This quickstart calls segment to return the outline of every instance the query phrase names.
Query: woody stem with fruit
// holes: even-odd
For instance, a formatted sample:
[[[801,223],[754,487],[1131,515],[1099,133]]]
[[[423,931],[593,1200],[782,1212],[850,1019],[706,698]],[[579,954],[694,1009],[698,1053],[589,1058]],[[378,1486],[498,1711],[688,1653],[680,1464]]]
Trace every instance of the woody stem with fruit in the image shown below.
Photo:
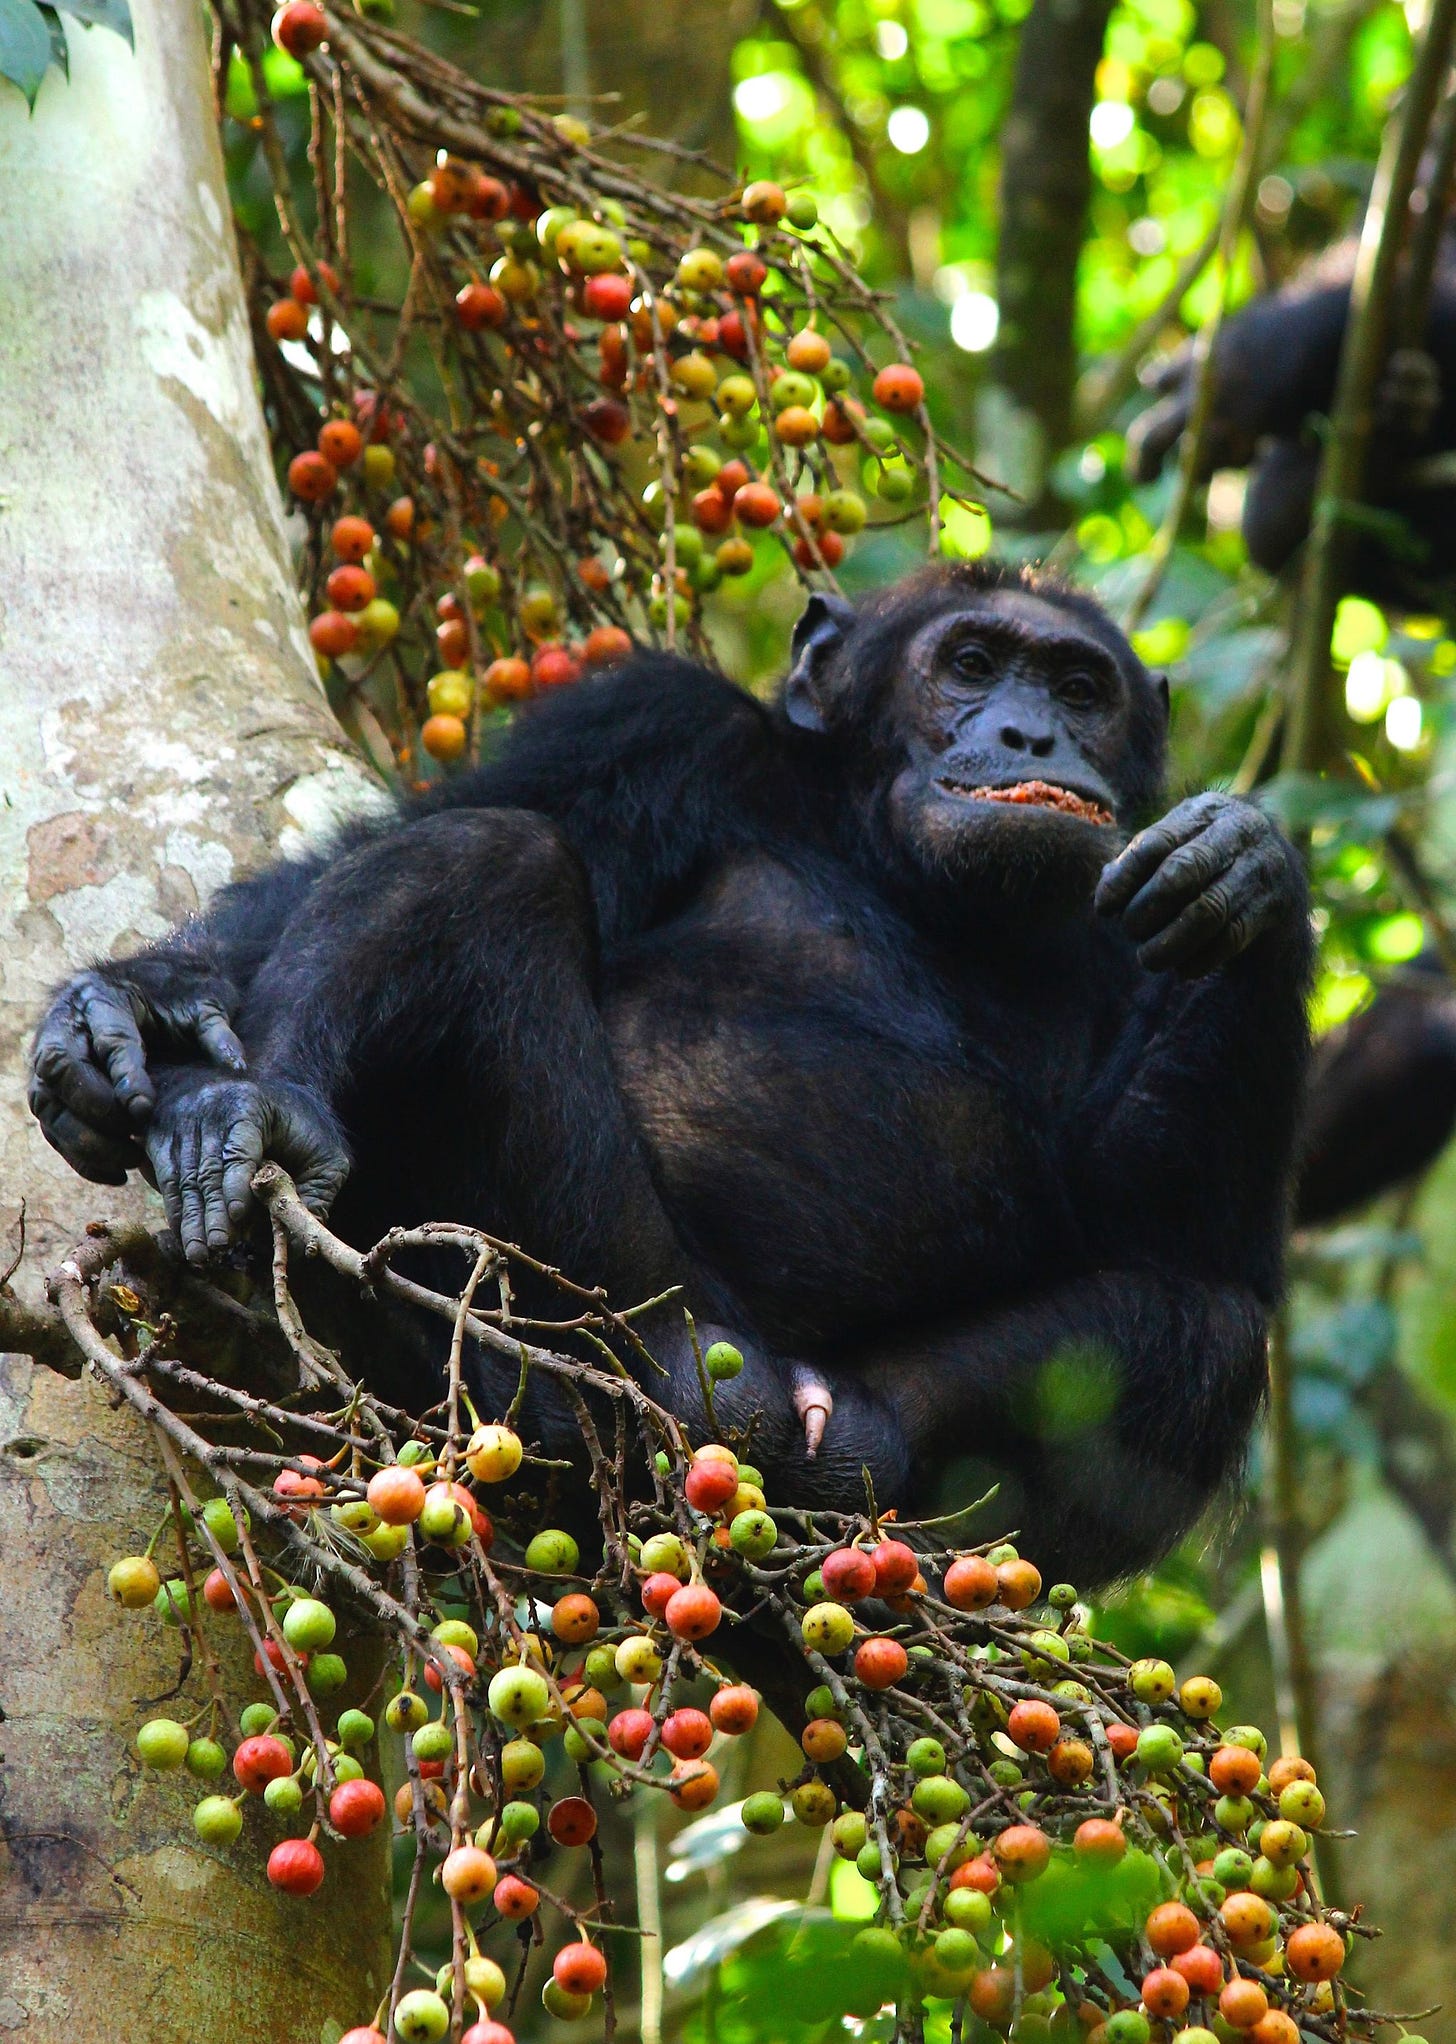
[[[473,1253],[460,1295],[425,1295],[448,1325],[444,1427],[397,1430],[331,1357],[324,1372],[287,1288],[287,1249],[310,1249],[380,1291],[405,1230],[360,1257],[302,1208],[283,1174],[268,1166],[257,1185],[286,1243],[273,1268],[274,1300],[316,1397],[344,1394],[347,1425],[331,1463],[273,1449],[274,1491],[249,1484],[148,1387],[159,1334],[128,1363],[94,1329],[93,1310],[122,1291],[93,1253],[56,1280],[63,1323],[88,1360],[160,1432],[179,1498],[215,1560],[224,1587],[212,1608],[239,1611],[275,1699],[238,1768],[245,1796],[264,1786],[281,1814],[303,1802],[282,1737],[297,1712],[314,1751],[301,1770],[317,1807],[308,1834],[273,1848],[269,1878],[301,1897],[328,1875],[316,1838],[348,1840],[384,1814],[383,1796],[355,1771],[348,1711],[328,1738],[299,1641],[330,1638],[332,1617],[281,1575],[273,1593],[248,1518],[280,1538],[291,1570],[330,1579],[382,1623],[402,1655],[406,1683],[385,1714],[408,1741],[398,1820],[416,1834],[414,1897],[435,1852],[452,1905],[452,1957],[435,1990],[407,1987],[411,1903],[390,2008],[399,2039],[439,2037],[474,2004],[470,2044],[508,2044],[497,2014],[506,1974],[480,1949],[471,1910],[489,1892],[504,1917],[550,1907],[571,1929],[543,1993],[553,2014],[576,2014],[608,1980],[605,1958],[581,1934],[604,1917],[607,1889],[592,1799],[568,1793],[549,1806],[546,1829],[558,1850],[588,1849],[594,1900],[585,1913],[527,1871],[518,1849],[541,1822],[532,1794],[553,1729],[580,1767],[605,1766],[613,1794],[665,1792],[688,1811],[705,1807],[719,1787],[708,1747],[752,1724],[749,1692],[717,1675],[698,1644],[717,1631],[736,1586],[793,1653],[807,1682],[804,1772],[785,1789],[744,1803],[749,1829],[782,1822],[785,1791],[801,1823],[831,1825],[835,1851],[857,1861],[880,1893],[883,1928],[863,1934],[883,1965],[902,2040],[922,2035],[924,1992],[964,1998],[978,2017],[1015,2020],[1048,1992],[1080,1998],[1116,2044],[1149,2044],[1143,2024],[1217,2001],[1219,2020],[1262,2044],[1293,2044],[1285,2024],[1331,2043],[1369,2031],[1338,1985],[1347,1940],[1364,1926],[1324,1910],[1301,1870],[1325,1812],[1307,1761],[1270,1760],[1252,1727],[1211,1733],[1217,1686],[1098,1646],[1069,1585],[1044,1590],[1035,1568],[1004,1541],[948,1553],[878,1503],[858,1518],[781,1508],[785,1536],[731,1446],[685,1443],[681,1429],[629,1377],[533,1349],[531,1366],[559,1370],[584,1431],[590,1481],[615,1493],[597,1578],[556,1596],[549,1633],[519,1619],[501,1569],[533,1590],[581,1581],[576,1541],[552,1529],[523,1542],[520,1564],[490,1558],[496,1529],[452,1469],[485,1486],[508,1486],[526,1451],[509,1427],[486,1421],[461,1445],[463,1330],[515,1344],[470,1301],[499,1250],[471,1230],[435,1229]],[[1127,2008],[1119,1979],[1085,1943],[1052,1955],[1036,1941],[1036,1884],[1049,1866],[1118,1866],[1131,1857],[1151,1884],[1140,1944],[1119,1962],[1143,1967],[1143,2011]],[[633,1409],[652,1468],[651,1501],[632,1503],[582,1398],[587,1387]],[[239,1576],[178,1458],[221,1476],[246,1576]],[[651,1707],[611,1710],[601,1688],[645,1682]],[[473,1620],[427,1618],[431,1602],[466,1589]],[[128,1602],[156,1568],[132,1557],[114,1570]],[[599,1329],[625,1325],[594,1292],[562,1282],[574,1306],[592,1299]],[[236,1805],[199,1804],[198,1823],[235,1833]],[[720,1343],[703,1360],[704,1378],[733,1373],[742,1360]],[[687,1683],[720,1682],[710,1715],[682,1701]],[[435,1720],[408,1682],[421,1663],[443,1713]],[[142,1743],[165,1760],[183,1735],[153,1726]],[[378,1567],[403,1570],[402,1602],[376,1581]],[[1270,1936],[1285,1955],[1283,1979],[1265,1964]],[[166,1596],[195,1600],[191,1567]],[[494,1804],[471,1841],[476,1796]],[[269,1427],[296,1416],[268,1400]],[[865,1624],[888,1601],[894,1625]]]

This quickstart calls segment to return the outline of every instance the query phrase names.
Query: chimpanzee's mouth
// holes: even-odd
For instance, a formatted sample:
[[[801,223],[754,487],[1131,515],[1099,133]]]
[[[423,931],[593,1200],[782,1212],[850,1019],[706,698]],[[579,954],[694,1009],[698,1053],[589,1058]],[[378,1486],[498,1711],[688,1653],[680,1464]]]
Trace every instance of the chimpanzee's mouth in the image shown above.
[[[948,793],[966,798],[1015,806],[1034,807],[1054,810],[1100,826],[1111,826],[1116,819],[1104,804],[1077,794],[1070,789],[1037,779],[996,787],[981,785],[975,786],[946,777],[938,780],[937,785]]]

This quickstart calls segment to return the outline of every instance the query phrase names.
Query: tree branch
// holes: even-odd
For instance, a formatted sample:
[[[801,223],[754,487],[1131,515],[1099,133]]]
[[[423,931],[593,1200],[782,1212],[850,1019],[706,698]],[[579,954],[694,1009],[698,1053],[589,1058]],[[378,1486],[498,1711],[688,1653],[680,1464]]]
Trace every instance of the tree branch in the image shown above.
[[[1349,510],[1361,502],[1377,382],[1385,359],[1393,315],[1396,277],[1409,217],[1410,196],[1440,89],[1447,72],[1456,22],[1456,0],[1434,0],[1400,115],[1389,127],[1367,207],[1356,264],[1329,436],[1322,464],[1304,575],[1289,682],[1289,706],[1281,758],[1283,769],[1309,771],[1338,755],[1337,711],[1328,688],[1330,637],[1350,551]]]

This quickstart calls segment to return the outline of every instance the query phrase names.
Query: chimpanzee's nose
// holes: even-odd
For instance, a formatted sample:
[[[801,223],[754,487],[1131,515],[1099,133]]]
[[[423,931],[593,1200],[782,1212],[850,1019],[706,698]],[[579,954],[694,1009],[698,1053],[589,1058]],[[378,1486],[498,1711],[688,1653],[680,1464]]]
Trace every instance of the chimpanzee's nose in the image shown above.
[[[1053,733],[1044,730],[1029,732],[1022,724],[1009,722],[1002,725],[1000,732],[1001,743],[1010,751],[1025,751],[1038,758],[1045,758],[1051,754],[1055,742]]]

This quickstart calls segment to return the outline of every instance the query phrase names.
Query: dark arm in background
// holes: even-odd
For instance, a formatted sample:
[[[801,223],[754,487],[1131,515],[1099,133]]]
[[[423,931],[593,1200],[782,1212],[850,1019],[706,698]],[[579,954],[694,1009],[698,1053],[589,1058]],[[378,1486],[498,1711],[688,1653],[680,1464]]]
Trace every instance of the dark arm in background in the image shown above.
[[[1251,301],[1225,321],[1215,345],[1213,406],[1200,461],[1200,480],[1219,468],[1249,466],[1264,436],[1298,438],[1308,415],[1326,410],[1333,395],[1350,296],[1350,277],[1325,274],[1318,281],[1302,282]],[[1140,484],[1154,480],[1188,424],[1194,396],[1194,360],[1191,342],[1157,367],[1149,384],[1157,400],[1132,423],[1127,435],[1125,465],[1130,476]]]
[[[1242,525],[1251,560],[1270,574],[1281,574],[1309,534],[1323,453],[1322,426],[1332,407],[1348,313],[1355,243],[1340,242],[1294,283],[1253,300],[1226,321],[1214,349],[1212,408],[1199,458],[1198,480],[1223,467],[1249,470]],[[1456,449],[1456,273],[1448,240],[1434,280],[1421,345],[1394,348],[1385,365],[1375,399],[1376,425],[1368,457],[1365,496],[1375,509],[1351,584],[1379,599],[1428,606],[1431,591],[1410,577],[1418,570],[1439,584],[1450,568],[1453,512],[1449,477],[1428,473],[1427,457]],[[1194,361],[1191,343],[1155,367],[1148,381],[1156,401],[1130,424],[1126,446],[1126,471],[1138,483],[1153,481],[1188,426],[1194,399]]]
[[[1326,1224],[1398,1185],[1418,1178],[1438,1157],[1456,1128],[1456,996],[1434,954],[1425,955],[1379,993],[1371,1006],[1325,1036],[1316,1048],[1303,1130],[1295,1216],[1300,1225]]]

